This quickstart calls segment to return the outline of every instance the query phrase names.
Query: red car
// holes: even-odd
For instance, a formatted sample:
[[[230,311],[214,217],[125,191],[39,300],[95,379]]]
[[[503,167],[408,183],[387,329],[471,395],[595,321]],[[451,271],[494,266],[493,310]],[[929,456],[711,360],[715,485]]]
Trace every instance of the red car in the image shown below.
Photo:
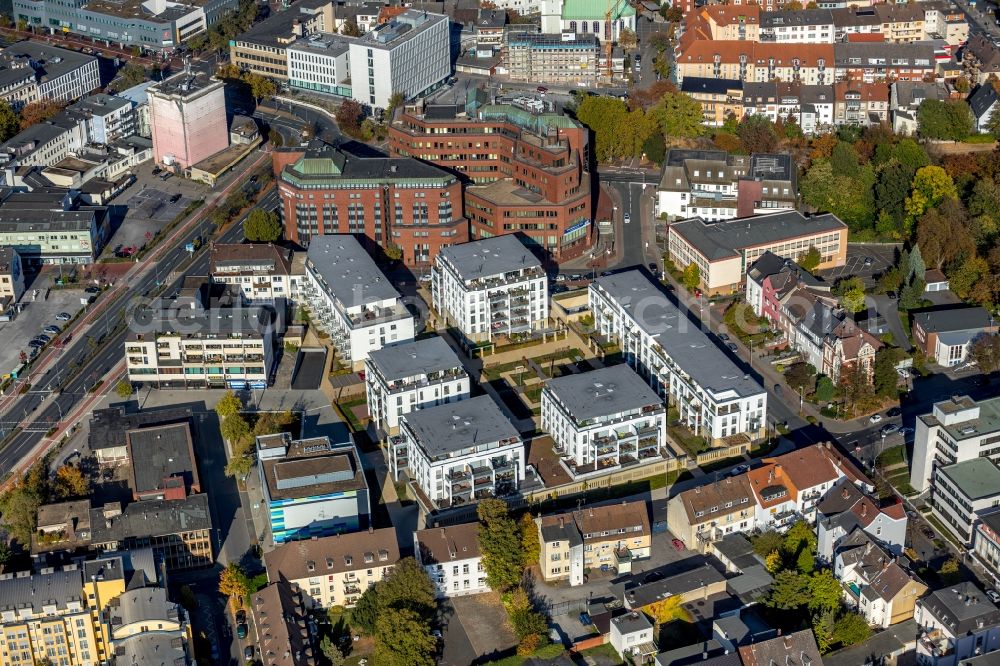
[[[672,540],[672,542],[673,546],[679,551],[683,551],[685,550],[685,546],[683,542],[679,539],[676,538]]]

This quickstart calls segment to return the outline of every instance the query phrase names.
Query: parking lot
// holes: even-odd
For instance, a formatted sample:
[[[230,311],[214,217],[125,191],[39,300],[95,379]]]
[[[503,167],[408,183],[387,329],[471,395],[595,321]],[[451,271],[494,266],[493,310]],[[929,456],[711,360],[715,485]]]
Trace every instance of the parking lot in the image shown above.
[[[825,270],[820,272],[821,277],[832,284],[844,278],[855,276],[862,278],[868,288],[874,287],[876,283],[875,277],[884,272],[895,263],[896,253],[899,249],[897,245],[887,244],[852,244],[848,245],[846,262],[844,266]]]
[[[82,307],[80,299],[85,295],[82,289],[48,289],[59,272],[48,270],[33,282],[21,299],[22,311],[12,322],[0,322],[0,339],[4,339],[4,344],[0,346],[0,374],[9,373],[20,364],[20,352],[30,353],[29,341],[42,332],[43,328],[50,325],[58,325],[63,329],[68,322],[57,322],[55,316],[62,311],[74,316]],[[33,298],[34,289],[38,290],[37,297]],[[44,293],[49,290],[48,298],[44,299]]]

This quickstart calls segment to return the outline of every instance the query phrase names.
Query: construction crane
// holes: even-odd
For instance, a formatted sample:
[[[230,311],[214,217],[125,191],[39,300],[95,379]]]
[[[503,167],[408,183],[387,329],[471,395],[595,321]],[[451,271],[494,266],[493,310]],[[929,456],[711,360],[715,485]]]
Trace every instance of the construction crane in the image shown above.
[[[604,28],[604,52],[607,70],[607,74],[609,83],[613,75],[612,57],[613,45],[613,21],[618,20],[624,8],[631,5],[630,0],[607,0],[607,9],[605,13]]]

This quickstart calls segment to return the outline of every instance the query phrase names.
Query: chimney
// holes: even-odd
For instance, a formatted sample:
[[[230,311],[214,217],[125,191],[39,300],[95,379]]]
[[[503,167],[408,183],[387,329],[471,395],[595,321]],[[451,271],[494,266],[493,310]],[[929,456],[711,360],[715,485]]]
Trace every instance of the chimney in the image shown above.
[[[299,37],[303,37],[303,27],[301,23],[298,19],[293,19],[292,26],[292,32],[295,36]]]
[[[862,503],[862,508],[861,515],[863,518],[866,517],[867,513],[867,503]]]
[[[565,527],[565,523],[564,518],[565,517],[561,516],[559,518],[559,526],[561,529]]]

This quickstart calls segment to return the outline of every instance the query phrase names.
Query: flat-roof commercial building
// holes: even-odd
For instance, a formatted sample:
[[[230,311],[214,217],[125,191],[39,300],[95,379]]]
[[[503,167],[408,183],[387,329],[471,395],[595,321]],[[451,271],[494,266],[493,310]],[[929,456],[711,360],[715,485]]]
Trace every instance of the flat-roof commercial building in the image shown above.
[[[501,235],[445,248],[439,253],[431,274],[432,304],[447,324],[455,326],[470,340],[491,340],[496,335],[512,336],[534,332],[544,328],[549,315],[549,301],[546,275],[541,263],[517,236]]]
[[[355,531],[366,527],[371,511],[369,491],[358,452],[352,440],[334,443],[327,437],[295,440],[287,433],[257,437],[256,447],[263,499],[268,515],[272,541],[276,544]]]
[[[199,163],[229,146],[229,132],[222,129],[228,128],[227,122],[223,82],[212,77],[182,72],[150,87],[146,91],[149,99],[154,158],[157,164],[185,170]]]
[[[555,450],[574,477],[646,463],[671,456],[667,438],[666,409],[660,396],[626,364],[552,378],[541,393],[541,428],[552,436]]]
[[[933,358],[940,366],[953,366],[962,364],[966,361],[971,344],[979,335],[996,333],[998,329],[998,322],[984,307],[961,307],[963,308],[938,309],[914,315],[912,328],[915,341],[929,358]]]
[[[352,607],[367,589],[382,579],[401,558],[395,528],[389,527],[348,534],[320,537],[294,543],[281,545],[263,556],[269,582],[275,584],[287,582],[298,587],[304,598],[304,606],[309,609],[328,609],[335,606]]]
[[[415,336],[414,319],[404,304],[401,295],[391,284],[355,237],[348,234],[314,236],[310,243],[306,263],[306,281],[303,287],[302,296],[316,326],[330,335],[331,339],[344,361],[359,366],[367,359],[369,353],[395,343],[412,340]]]
[[[930,488],[937,468],[981,457],[1000,464],[1000,396],[976,401],[967,396],[958,396],[934,403],[931,413],[916,417],[910,483],[920,493]]]
[[[135,500],[158,499],[182,499],[188,495],[202,492],[194,451],[190,422],[181,422],[132,430],[125,433],[128,460],[130,464],[128,482]]]
[[[477,91],[468,98],[451,103],[412,104],[396,111],[389,127],[389,147],[392,154],[420,159],[460,173],[470,182],[465,190],[465,215],[470,221],[470,238],[478,239],[521,231],[529,243],[542,249],[548,256],[562,260],[582,256],[593,244],[591,187],[588,169],[588,130],[571,118],[557,113],[536,113],[507,104],[488,104],[484,91]]]
[[[468,222],[462,216],[462,187],[459,179],[445,169],[411,158],[360,157],[328,145],[313,146],[305,150],[293,149],[274,153],[274,162],[281,202],[280,210],[287,239],[308,247],[314,238],[327,234],[363,234],[368,241],[383,248],[398,247],[402,259],[408,266],[424,266],[433,261],[442,246],[468,241]]]
[[[931,504],[935,515],[951,532],[960,538],[964,544],[971,547],[973,540],[973,528],[977,521],[979,512],[1000,505],[1000,468],[988,458],[978,457],[936,469],[931,490]]]
[[[697,323],[693,323],[667,296],[660,287],[637,269],[597,278],[589,287],[589,303],[597,332],[606,339],[618,342],[627,361],[664,399],[668,398],[678,411],[681,424],[713,443],[735,436],[747,445],[763,435],[767,410],[767,393],[761,384],[736,364]]]
[[[176,408],[145,410],[133,413],[126,413],[125,407],[117,406],[108,408],[93,410],[89,424],[88,448],[101,466],[115,466],[129,461],[128,435],[134,431],[167,424],[190,423],[192,416],[191,410],[187,408]]]
[[[482,562],[478,539],[480,523],[474,522],[455,525],[429,528],[414,532],[414,556],[424,568],[434,584],[439,598],[485,593],[492,590],[486,582],[486,574]]]
[[[262,306],[245,306],[241,303],[242,291],[233,292],[224,285],[214,286],[196,277],[190,279],[178,298],[161,302],[161,307],[154,311],[137,312],[125,342],[125,355],[129,382],[140,385],[150,385],[162,388],[265,388],[271,378],[276,337],[274,311]]]
[[[523,441],[518,431],[489,396],[485,395],[408,413],[400,421],[400,435],[389,440],[389,470],[396,481],[405,472],[431,502],[438,506],[447,507],[488,497],[502,497],[516,491],[525,478],[526,455]]]
[[[512,80],[561,85],[594,85],[603,73],[597,63],[602,55],[598,38],[594,35],[565,33],[557,34],[542,34],[523,32],[507,31],[503,53],[503,63]]]
[[[303,38],[313,34],[336,32],[338,28],[335,17],[335,4],[330,0],[299,0],[283,11],[273,13],[267,18],[257,23],[230,42],[229,49],[231,61],[243,71],[254,73],[280,81],[288,81],[289,62],[288,47]]]
[[[0,202],[0,246],[9,246],[16,250],[25,266],[36,267],[47,264],[91,264],[99,256],[110,233],[106,209],[101,207],[77,206],[66,193],[54,190],[50,192],[12,192]]]
[[[820,270],[846,264],[848,226],[831,213],[807,217],[796,211],[787,211],[748,218],[737,218],[722,222],[709,223],[698,217],[681,221],[668,227],[668,252],[670,260],[681,270],[692,263],[699,267],[702,288],[707,294],[734,293],[746,278],[747,269],[767,251],[798,261],[814,246],[821,252]]]
[[[435,336],[420,340],[403,342],[372,352],[366,361],[365,380],[369,415],[376,428],[388,433],[396,434],[401,416],[416,410],[469,398],[471,388],[469,376],[457,354],[442,337]]]
[[[0,99],[6,100],[16,110],[20,110],[24,105],[41,100],[52,100],[62,102],[71,102],[101,87],[97,57],[62,48],[45,43],[26,40],[9,45],[0,52]]]

